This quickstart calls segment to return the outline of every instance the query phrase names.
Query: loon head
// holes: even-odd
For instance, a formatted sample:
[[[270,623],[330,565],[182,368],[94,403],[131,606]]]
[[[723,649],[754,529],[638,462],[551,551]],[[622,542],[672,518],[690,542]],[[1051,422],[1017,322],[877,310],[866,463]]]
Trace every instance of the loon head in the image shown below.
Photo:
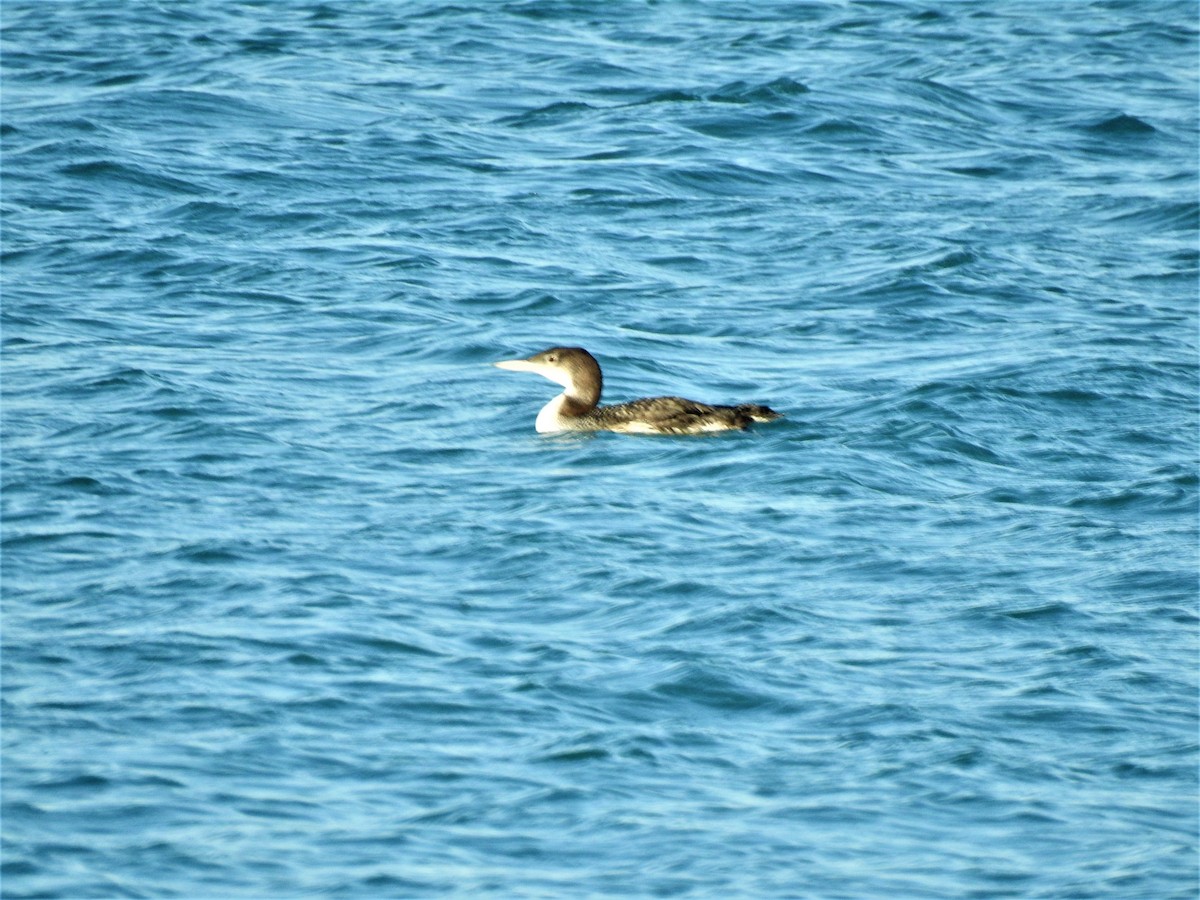
[[[602,377],[599,365],[594,357],[584,349],[576,347],[554,347],[524,359],[500,361],[493,365],[508,370],[534,372],[564,387],[564,394],[585,408],[594,407],[599,401],[602,389]]]

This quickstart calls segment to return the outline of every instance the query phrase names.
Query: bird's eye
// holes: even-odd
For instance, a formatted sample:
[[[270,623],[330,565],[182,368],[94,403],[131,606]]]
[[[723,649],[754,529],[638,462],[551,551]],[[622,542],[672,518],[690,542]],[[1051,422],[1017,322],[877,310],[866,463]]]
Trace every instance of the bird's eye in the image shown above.
[[[555,355],[551,355],[548,357],[548,361],[552,363],[557,362],[557,356]]]

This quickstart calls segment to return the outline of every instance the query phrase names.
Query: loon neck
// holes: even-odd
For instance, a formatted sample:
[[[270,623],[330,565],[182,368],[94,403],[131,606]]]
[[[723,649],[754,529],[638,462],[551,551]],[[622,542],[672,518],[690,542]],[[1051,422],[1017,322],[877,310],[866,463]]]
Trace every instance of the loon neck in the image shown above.
[[[580,385],[576,382],[562,394],[563,400],[563,412],[567,415],[581,415],[592,410],[598,406],[601,392],[599,385],[593,384]]]
[[[535,429],[541,433],[545,433],[569,430],[570,426],[570,420],[581,418],[596,408],[597,402],[588,403],[578,398],[568,391],[555,396],[540,412],[535,422]]]
[[[590,356],[586,359],[592,365],[578,364],[566,369],[566,378],[560,382],[564,384],[565,390],[563,394],[566,415],[580,415],[596,407],[599,403],[602,391],[602,378],[599,367]]]

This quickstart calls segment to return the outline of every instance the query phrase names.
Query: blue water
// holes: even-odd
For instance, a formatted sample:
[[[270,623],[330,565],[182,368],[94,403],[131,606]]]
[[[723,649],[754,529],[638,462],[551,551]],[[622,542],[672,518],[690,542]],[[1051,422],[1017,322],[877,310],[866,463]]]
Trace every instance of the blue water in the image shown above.
[[[1197,894],[1197,22],[1194,2],[964,0],[960,2],[384,2],[3,2],[3,897],[429,897],[1194,898]],[[788,418],[744,433],[700,438],[535,435],[533,420],[556,386],[487,365],[557,344],[585,345],[603,362],[610,402],[652,393],[773,405]]]

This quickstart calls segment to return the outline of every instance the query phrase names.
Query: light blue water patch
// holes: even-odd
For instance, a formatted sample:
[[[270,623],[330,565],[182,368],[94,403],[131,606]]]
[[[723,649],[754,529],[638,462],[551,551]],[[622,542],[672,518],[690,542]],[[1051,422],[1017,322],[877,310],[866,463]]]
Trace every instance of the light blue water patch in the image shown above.
[[[1197,52],[1195,8],[1187,2],[729,3],[125,3],[10,0],[3,5],[3,897],[816,896],[1194,898],[1197,884]],[[559,344],[587,346],[602,362],[608,402],[661,394],[772,405],[787,418],[749,431],[695,439],[535,435],[533,418],[557,387],[487,365]]]

